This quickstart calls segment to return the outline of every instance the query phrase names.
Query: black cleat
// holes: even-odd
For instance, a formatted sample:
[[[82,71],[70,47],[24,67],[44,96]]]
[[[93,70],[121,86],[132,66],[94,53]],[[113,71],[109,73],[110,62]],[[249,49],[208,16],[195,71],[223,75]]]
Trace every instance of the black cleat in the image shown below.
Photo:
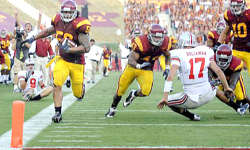
[[[132,103],[136,96],[135,97],[136,90],[132,90],[129,94],[129,95],[124,102],[123,105],[125,108],[127,107]]]
[[[109,108],[108,112],[105,114],[105,117],[110,118],[114,117],[116,110],[115,108]]]
[[[52,116],[52,121],[55,123],[60,123],[58,122],[62,121],[62,114],[61,114],[58,112],[57,111],[53,117]]]
[[[71,83],[70,80],[67,80],[66,83],[66,87],[69,88],[71,87]]]

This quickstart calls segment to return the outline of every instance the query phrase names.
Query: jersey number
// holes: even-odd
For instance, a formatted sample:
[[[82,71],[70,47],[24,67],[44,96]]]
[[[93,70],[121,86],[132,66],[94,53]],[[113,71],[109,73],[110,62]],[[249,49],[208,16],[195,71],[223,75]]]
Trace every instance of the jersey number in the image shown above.
[[[58,40],[59,41],[63,40],[61,39],[62,37],[66,39],[67,38],[71,40],[73,40],[73,35],[69,33],[65,33],[61,31],[56,31],[56,37]]]
[[[36,79],[35,78],[31,78],[30,81],[30,86],[31,88],[35,88],[36,86]]]
[[[232,24],[233,29],[234,33],[234,37],[245,38],[247,35],[247,25],[244,23],[240,23],[238,24]]]
[[[203,76],[203,72],[205,64],[205,58],[193,58],[195,59],[191,58],[189,61],[191,67],[190,72],[189,79],[195,79],[193,71],[194,69],[194,60],[195,62],[196,63],[201,62],[200,70],[198,76],[198,78],[202,78]]]

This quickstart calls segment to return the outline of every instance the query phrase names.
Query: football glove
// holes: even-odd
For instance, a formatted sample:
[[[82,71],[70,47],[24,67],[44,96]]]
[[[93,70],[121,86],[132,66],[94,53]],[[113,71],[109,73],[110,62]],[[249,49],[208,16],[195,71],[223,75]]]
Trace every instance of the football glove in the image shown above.
[[[27,82],[31,75],[32,75],[33,71],[28,71],[26,74],[25,82]]]
[[[65,52],[69,52],[70,47],[68,43],[68,39],[65,39],[62,44],[59,45],[59,49]]]
[[[138,69],[144,69],[148,67],[151,67],[153,65],[149,62],[145,62],[141,64],[137,64],[136,67]]]
[[[225,91],[224,93],[227,98],[232,102],[234,101],[235,97],[234,93],[231,91]]]

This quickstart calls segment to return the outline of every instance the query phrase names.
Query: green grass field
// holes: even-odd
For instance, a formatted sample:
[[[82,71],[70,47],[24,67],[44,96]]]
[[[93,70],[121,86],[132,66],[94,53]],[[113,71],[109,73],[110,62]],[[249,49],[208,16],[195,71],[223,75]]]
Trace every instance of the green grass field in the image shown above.
[[[249,113],[243,116],[239,116],[234,110],[228,107],[216,99],[206,105],[191,111],[199,114],[201,117],[201,122],[192,122],[168,109],[159,111],[156,106],[162,95],[163,81],[161,73],[155,72],[154,86],[150,97],[136,99],[132,105],[125,109],[122,107],[122,103],[119,105],[117,114],[113,119],[105,118],[104,115],[110,106],[114,92],[115,92],[119,75],[118,73],[111,73],[109,77],[102,80],[85,94],[85,100],[82,102],[75,101],[63,114],[63,122],[59,124],[52,123],[37,136],[28,143],[25,147],[136,147],[143,146],[150,147],[173,146],[180,146],[221,147],[250,147],[250,126],[249,122],[250,117]],[[0,135],[10,129],[11,125],[11,104],[13,100],[20,99],[21,94],[12,94],[10,88],[1,86],[0,110],[1,110],[0,120],[1,124],[0,129]],[[25,116],[26,120],[53,102],[51,96],[41,101],[26,103]],[[245,83],[248,91],[250,90],[250,80],[244,72]],[[178,80],[175,86],[175,92],[181,91],[181,86]],[[132,88],[137,88],[135,82],[128,90],[126,95],[122,98],[124,99]]]

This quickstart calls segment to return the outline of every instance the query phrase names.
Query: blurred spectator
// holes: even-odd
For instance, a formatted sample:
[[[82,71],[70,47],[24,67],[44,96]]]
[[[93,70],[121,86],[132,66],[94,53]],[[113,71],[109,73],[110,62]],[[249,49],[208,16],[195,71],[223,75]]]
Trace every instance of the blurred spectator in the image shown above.
[[[119,54],[115,53],[115,71],[119,71],[120,70],[119,67],[119,60],[118,55]]]
[[[48,64],[48,60],[53,58],[54,56],[54,55],[50,42],[48,38],[41,38],[43,39],[39,39],[36,41],[36,45],[35,56],[36,54],[35,61],[35,66],[36,70],[43,72],[44,82],[46,86],[49,85],[49,73],[47,68],[46,67],[47,62]],[[49,59],[48,57],[49,54]]]
[[[88,57],[89,61],[88,61],[91,65],[89,70],[90,74],[90,79],[86,82],[89,83],[93,83],[94,85],[95,81],[96,83],[95,76],[99,67],[102,54],[102,48],[96,45],[95,46],[95,41],[96,40],[92,39],[90,41],[91,49],[90,47],[90,52],[88,53]]]
[[[223,13],[225,9],[223,0],[198,0],[200,1],[194,0],[180,0],[176,1],[172,1],[169,5],[171,21],[172,28],[176,31],[177,36],[178,38],[179,33],[184,31],[188,31],[193,33],[197,36],[199,44],[205,44],[207,39],[206,38],[207,33],[209,30],[213,30],[217,22],[223,15]]]

